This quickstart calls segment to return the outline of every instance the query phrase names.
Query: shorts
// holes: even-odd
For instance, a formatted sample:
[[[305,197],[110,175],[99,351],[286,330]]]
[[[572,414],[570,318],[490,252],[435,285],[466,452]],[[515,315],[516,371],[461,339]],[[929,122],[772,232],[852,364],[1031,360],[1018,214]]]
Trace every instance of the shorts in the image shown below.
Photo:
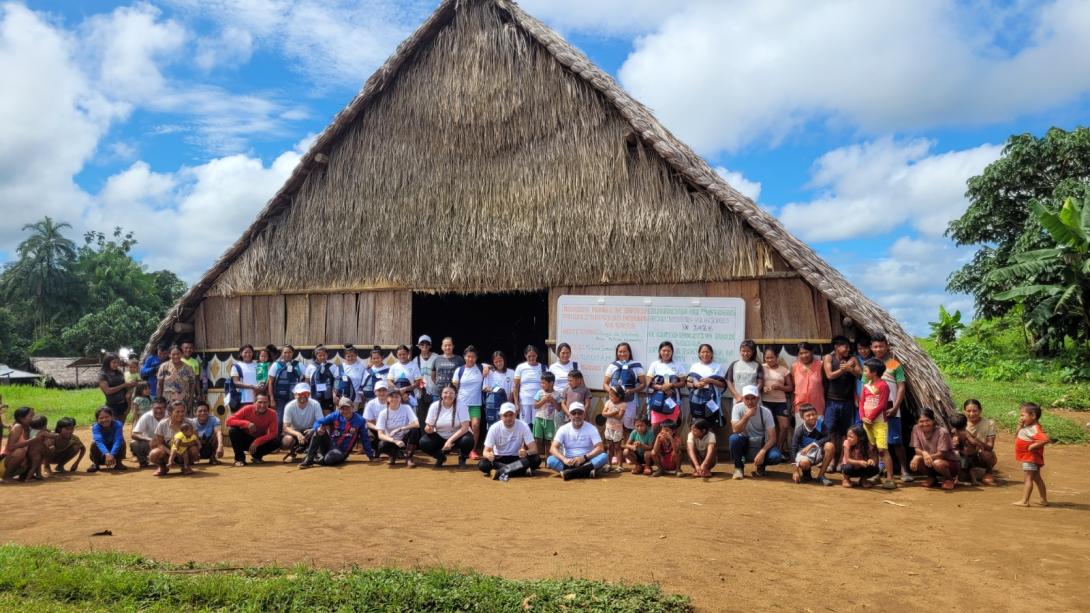
[[[879,421],[871,424],[864,423],[863,425],[868,437],[870,444],[875,446],[880,450],[888,450],[888,424],[884,421]]]
[[[604,440],[616,443],[620,442],[624,439],[624,435],[623,431],[614,430],[610,428],[605,428],[603,436]]]
[[[902,422],[900,417],[887,417],[888,429],[887,440],[889,446],[901,445],[903,441],[902,434]]]
[[[1023,471],[1031,471],[1036,472],[1040,470],[1040,465],[1033,462],[1021,462]]]
[[[845,437],[853,422],[854,416],[858,412],[852,402],[839,400],[826,399],[826,403],[824,417],[824,422],[828,428],[829,432],[840,438]]]
[[[820,465],[824,457],[824,453],[822,447],[818,447],[806,453],[799,453],[796,455],[794,463],[797,465],[802,460],[808,460],[813,465]]]
[[[482,405],[470,405],[468,408],[468,414],[471,419],[481,419],[482,415]]]
[[[533,421],[533,436],[538,439],[551,440],[553,439],[556,431],[555,421],[551,418],[541,418],[535,417]]]
[[[774,417],[779,417],[790,418],[790,413],[789,406],[787,402],[763,402],[764,406],[770,410]]]

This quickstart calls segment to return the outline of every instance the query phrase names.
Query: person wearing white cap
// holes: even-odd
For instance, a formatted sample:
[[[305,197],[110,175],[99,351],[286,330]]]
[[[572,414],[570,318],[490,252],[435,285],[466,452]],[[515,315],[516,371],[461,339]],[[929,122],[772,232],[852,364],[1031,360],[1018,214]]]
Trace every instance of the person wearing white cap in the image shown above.
[[[438,366],[437,360],[438,356],[432,352],[432,341],[429,335],[424,334],[419,337],[417,341],[417,346],[419,353],[413,361],[414,361],[424,382],[424,391],[433,398],[437,398],[442,388],[437,384],[436,375],[436,370]]]
[[[728,443],[735,468],[733,479],[740,479],[744,478],[744,466],[747,461],[752,462],[756,467],[755,476],[763,476],[767,465],[779,464],[783,460],[781,451],[776,445],[776,423],[770,410],[760,404],[759,391],[756,385],[743,386],[742,392],[743,400],[733,406],[731,419],[732,433],[729,438]]]
[[[315,465],[332,466],[345,462],[355,445],[356,438],[360,435],[365,426],[363,417],[355,413],[353,400],[343,396],[338,403],[338,410],[322,417],[314,423],[315,429],[308,446],[306,458],[299,466],[301,470]]]
[[[293,389],[294,399],[286,405],[282,420],[281,448],[288,451],[285,461],[293,460],[296,454],[305,450],[308,438],[314,427],[314,423],[323,416],[322,408],[319,402],[311,398],[311,390],[310,385],[304,382],[299,382]]]
[[[501,419],[489,428],[485,438],[483,456],[478,465],[479,470],[487,476],[491,474],[493,479],[506,481],[509,477],[525,474],[532,477],[533,471],[539,468],[541,461],[531,429],[527,424],[516,417],[517,409],[513,403],[507,402],[501,405],[500,410]]]
[[[387,407],[389,392],[389,385],[384,379],[374,385],[375,398],[368,400],[363,409],[363,416],[366,423],[367,435],[363,437],[366,453],[371,460],[377,458],[380,441],[378,433],[377,423],[380,413]]]
[[[596,477],[598,470],[605,466],[607,459],[600,434],[595,426],[585,422],[585,408],[582,403],[576,402],[569,405],[570,422],[558,429],[553,439],[547,464],[549,468],[560,473],[565,481],[579,477]]]

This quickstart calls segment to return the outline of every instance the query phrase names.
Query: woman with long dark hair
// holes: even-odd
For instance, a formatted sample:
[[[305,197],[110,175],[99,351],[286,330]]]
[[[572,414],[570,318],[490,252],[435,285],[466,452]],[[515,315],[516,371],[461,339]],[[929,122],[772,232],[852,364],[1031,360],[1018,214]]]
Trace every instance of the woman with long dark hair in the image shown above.
[[[98,385],[104,396],[106,405],[113,413],[115,418],[119,419],[123,424],[126,419],[129,411],[128,391],[135,386],[138,381],[126,382],[124,374],[121,369],[121,362],[119,356],[113,353],[106,353],[103,357],[98,378]]]

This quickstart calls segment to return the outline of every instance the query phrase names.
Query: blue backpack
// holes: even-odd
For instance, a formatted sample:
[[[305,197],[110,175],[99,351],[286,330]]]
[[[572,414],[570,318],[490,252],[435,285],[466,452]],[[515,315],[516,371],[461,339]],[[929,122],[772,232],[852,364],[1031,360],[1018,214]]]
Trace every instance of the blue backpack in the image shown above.
[[[705,388],[699,388],[691,390],[689,398],[690,411],[690,415],[693,420],[700,419],[705,419],[710,421],[717,426],[721,426],[725,423],[723,417],[723,411],[721,406],[714,410],[709,409],[708,404],[714,401],[718,406],[720,399],[720,393],[717,387],[709,387]],[[704,378],[696,373],[691,373],[690,376],[698,380]]]
[[[226,379],[224,385],[224,398],[226,399],[228,408],[233,412],[238,410],[241,403],[241,391],[235,387],[232,377],[236,374],[241,380],[243,376],[241,368],[237,363],[232,363],[231,373]]]
[[[483,401],[483,405],[485,416],[486,428],[491,425],[499,421],[500,409],[504,403],[508,402],[506,390],[502,387],[497,387],[489,390],[486,394]]]
[[[332,400],[335,385],[337,378],[333,371],[333,364],[328,361],[320,365],[315,362],[316,369],[309,382],[312,388],[312,394],[315,399],[320,401],[325,400]],[[325,391],[319,392],[319,384],[325,385]]]
[[[636,388],[639,382],[636,374],[633,368],[643,368],[640,363],[632,361],[622,363],[621,361],[614,361],[612,364],[616,367],[610,379],[610,386],[613,387],[619,385],[627,391],[625,401],[631,401],[634,396],[633,389]]]
[[[360,391],[364,399],[369,400],[374,399],[376,395],[374,390],[376,385],[389,371],[389,367],[384,366],[376,370],[371,367],[367,367],[360,387]]]
[[[302,377],[298,364],[293,360],[289,365],[279,361],[277,363],[283,365],[278,371],[274,379],[274,395],[276,400],[290,401],[294,397],[293,390],[295,385],[299,382]]]
[[[655,390],[648,398],[648,408],[652,411],[666,415],[672,415],[676,409],[676,404],[672,409],[667,403],[667,399],[672,398],[677,402],[676,391],[669,394],[660,390]],[[651,382],[652,385],[661,385],[667,381],[662,375],[657,375]],[[678,379],[676,376],[670,376],[670,383],[676,383]]]

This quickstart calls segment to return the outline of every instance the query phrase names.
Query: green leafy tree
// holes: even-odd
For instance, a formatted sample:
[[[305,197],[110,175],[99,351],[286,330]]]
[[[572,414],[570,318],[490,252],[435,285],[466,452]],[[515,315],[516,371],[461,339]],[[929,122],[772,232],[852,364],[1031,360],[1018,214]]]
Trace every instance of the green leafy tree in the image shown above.
[[[980,245],[973,259],[949,277],[947,289],[952,292],[973,294],[979,317],[992,317],[1006,313],[1015,303],[1012,299],[1002,297],[1012,285],[1052,284],[1058,281],[1052,268],[1020,267],[1021,277],[1006,275],[1001,283],[991,272],[1010,266],[1018,254],[1049,247],[1047,236],[1031,212],[1035,203],[1050,211],[1058,211],[1066,198],[1071,197],[1080,200],[1090,191],[1090,129],[1081,127],[1069,132],[1053,127],[1041,138],[1028,134],[1014,135],[1007,141],[1001,158],[986,167],[981,174],[969,180],[966,194],[970,203],[965,213],[950,224],[946,234],[960,245]],[[1043,296],[1024,296],[1027,317]],[[1056,343],[1056,338],[1038,338],[1038,344]]]
[[[956,338],[959,331],[966,327],[961,321],[962,314],[958,309],[952,314],[945,309],[944,305],[940,305],[938,321],[928,323],[932,330],[931,335],[939,345],[953,342]]]
[[[1042,238],[1050,246],[1020,253],[1012,257],[1012,264],[989,273],[989,281],[1001,286],[1014,287],[996,295],[996,299],[1018,301],[1033,305],[1026,317],[1026,324],[1050,337],[1067,338],[1090,347],[1090,194],[1080,200],[1067,198],[1058,213],[1053,213],[1037,202],[1033,204],[1033,214],[1036,221],[1044,230]],[[1043,279],[1035,284],[1020,284],[1026,278]]]
[[[0,307],[0,363],[16,368],[24,369],[28,367],[27,350],[28,341],[22,337],[16,318],[8,308]]]
[[[140,348],[159,323],[160,313],[147,311],[138,306],[128,304],[122,300],[117,300],[104,309],[90,312],[83,316],[75,324],[64,331],[62,339],[65,345],[76,348],[82,355],[97,355],[103,350],[112,351],[124,346]]]
[[[70,224],[57,222],[47,216],[35,223],[23,226],[23,231],[30,231],[31,235],[20,243],[16,250],[17,260],[6,267],[0,281],[0,291],[8,303],[22,306],[24,312],[33,314],[35,325],[34,336],[38,337],[52,319],[68,309],[76,281],[72,269],[77,255],[75,243],[63,235],[63,228],[71,228]]]

